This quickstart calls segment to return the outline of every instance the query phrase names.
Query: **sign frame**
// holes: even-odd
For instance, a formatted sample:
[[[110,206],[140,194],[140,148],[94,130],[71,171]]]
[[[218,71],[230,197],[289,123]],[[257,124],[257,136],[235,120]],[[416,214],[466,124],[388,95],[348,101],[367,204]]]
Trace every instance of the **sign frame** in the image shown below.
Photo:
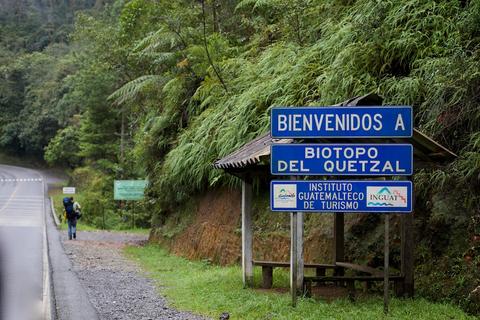
[[[394,106],[347,106],[343,107],[339,106],[319,106],[297,107],[272,107],[270,110],[270,134],[272,138],[286,139],[289,138],[294,139],[303,138],[307,139],[308,138],[409,138],[413,136],[413,110],[412,106],[402,105]],[[332,131],[332,134],[318,134],[306,135],[298,134],[300,135],[292,134],[288,135],[274,134],[274,124],[277,118],[273,116],[275,111],[282,110],[296,111],[299,113],[306,112],[306,113],[310,112],[315,113],[315,111],[322,113],[329,113],[334,114],[338,111],[342,113],[358,113],[363,110],[367,113],[366,110],[375,110],[387,111],[385,110],[392,111],[402,109],[409,113],[410,121],[406,118],[404,124],[410,129],[408,134],[390,135],[392,134],[362,135],[351,135],[347,134],[339,136],[337,131]],[[287,130],[286,132],[291,132],[291,130]]]
[[[270,210],[274,212],[293,212],[316,213],[356,213],[369,214],[373,213],[382,214],[411,214],[413,211],[413,185],[412,181],[404,180],[272,180],[270,183]],[[397,206],[392,208],[391,210],[385,210],[388,208],[376,207],[372,207],[372,209],[366,209],[362,208],[353,210],[348,210],[336,208],[332,209],[322,210],[316,208],[312,209],[299,208],[297,203],[295,207],[283,207],[278,209],[274,207],[274,185],[278,184],[285,185],[293,185],[308,184],[310,183],[323,183],[330,184],[334,183],[351,184],[356,184],[365,189],[365,193],[367,193],[367,187],[392,187],[396,185],[396,187],[407,187],[407,206],[403,208]],[[298,195],[294,194],[297,200]]]
[[[391,144],[387,143],[297,143],[273,143],[270,147],[270,173],[275,176],[386,176],[412,176],[414,171],[413,150],[413,145],[406,143]],[[280,173],[274,172],[274,150],[278,146],[282,146],[279,148],[288,148],[285,146],[298,146],[302,147],[305,146],[320,147],[325,146],[334,147],[338,146],[345,147],[369,146],[373,147],[380,146],[387,146],[392,148],[401,147],[409,147],[410,151],[410,171],[403,173],[355,173],[343,172],[345,173],[331,172],[320,173],[318,172],[284,172]],[[332,158],[331,161],[343,160],[339,158]],[[296,159],[300,161],[305,159]],[[321,161],[316,159],[312,161]]]

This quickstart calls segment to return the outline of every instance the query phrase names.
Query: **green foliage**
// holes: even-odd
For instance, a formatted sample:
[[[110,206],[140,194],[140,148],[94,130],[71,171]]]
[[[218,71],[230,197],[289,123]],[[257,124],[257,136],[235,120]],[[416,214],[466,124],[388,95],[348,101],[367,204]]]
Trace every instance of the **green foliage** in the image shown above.
[[[65,128],[58,132],[54,138],[50,140],[49,145],[45,148],[45,152],[44,157],[48,164],[52,166],[55,165],[64,166],[68,166],[72,168],[77,167],[80,163],[80,159],[78,155],[79,149],[79,136],[78,127],[70,126]]]
[[[478,256],[471,261],[467,261],[463,256],[446,256],[435,260],[435,265],[427,260],[432,258],[427,249],[422,246],[419,249],[422,259],[419,263],[415,271],[417,276],[416,278],[419,294],[433,301],[457,301],[462,308],[473,314],[478,314],[480,311],[480,306],[474,300],[470,299],[470,293],[476,288],[476,284],[480,275],[478,267],[480,260]]]
[[[152,91],[155,87],[164,85],[165,80],[163,77],[155,75],[145,75],[131,81],[124,85],[119,89],[114,92],[108,99],[113,100],[116,104],[120,105],[139,98],[139,94],[144,94],[149,91]]]

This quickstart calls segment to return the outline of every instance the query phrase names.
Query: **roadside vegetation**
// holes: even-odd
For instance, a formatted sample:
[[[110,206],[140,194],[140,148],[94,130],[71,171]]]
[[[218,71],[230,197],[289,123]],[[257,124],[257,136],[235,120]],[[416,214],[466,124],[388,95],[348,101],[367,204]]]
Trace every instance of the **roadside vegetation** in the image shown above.
[[[379,297],[366,297],[360,298],[355,302],[351,302],[346,298],[328,302],[311,298],[301,298],[296,308],[291,307],[291,296],[287,293],[278,293],[252,289],[243,289],[241,278],[241,268],[237,266],[225,267],[216,266],[200,261],[194,262],[171,255],[159,247],[153,245],[144,247],[127,247],[125,251],[127,255],[139,263],[145,270],[149,276],[158,281],[158,287],[161,293],[166,296],[170,304],[181,309],[210,316],[216,320],[224,311],[230,314],[231,319],[355,319],[472,319],[476,317],[466,315],[460,308],[447,303],[433,303],[421,298],[412,300],[408,299],[392,299],[388,316],[383,314],[383,300]],[[276,268],[274,276],[274,288],[288,288],[288,273]],[[256,267],[255,274],[256,285],[259,285],[261,270]]]

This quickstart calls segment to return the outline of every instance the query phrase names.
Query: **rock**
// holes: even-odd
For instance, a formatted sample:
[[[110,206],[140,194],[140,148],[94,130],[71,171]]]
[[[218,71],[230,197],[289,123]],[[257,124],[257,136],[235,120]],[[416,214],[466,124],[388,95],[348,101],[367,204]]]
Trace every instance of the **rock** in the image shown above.
[[[470,299],[475,302],[475,303],[480,304],[480,286],[479,286],[473,290],[470,294]]]
[[[225,312],[221,314],[219,319],[222,320],[226,320],[230,319],[230,316],[228,312]]]

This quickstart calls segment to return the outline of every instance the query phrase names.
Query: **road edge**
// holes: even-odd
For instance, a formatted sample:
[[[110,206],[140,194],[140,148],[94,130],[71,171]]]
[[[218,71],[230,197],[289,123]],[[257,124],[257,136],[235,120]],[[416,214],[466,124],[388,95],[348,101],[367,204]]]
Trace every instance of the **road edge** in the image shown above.
[[[44,201],[51,201],[50,206],[45,206],[45,226],[48,251],[49,275],[50,278],[49,289],[51,317],[50,320],[98,320],[99,318],[97,311],[90,301],[86,291],[73,268],[72,264],[65,251],[55,218],[53,201],[48,197],[48,183],[44,183],[47,187],[45,192]],[[48,215],[47,210],[52,210]]]
[[[42,239],[43,243],[42,248],[43,246],[43,291],[42,295],[43,307],[42,313],[45,320],[55,320],[52,317],[52,311],[53,307],[52,302],[53,300],[51,286],[51,272],[50,265],[48,244],[47,235],[47,217],[46,219],[47,212],[45,203],[46,193],[48,191],[45,187],[45,177],[42,176],[42,185],[44,193],[43,200],[42,202],[43,206],[43,212],[44,216],[43,223],[43,235]]]

